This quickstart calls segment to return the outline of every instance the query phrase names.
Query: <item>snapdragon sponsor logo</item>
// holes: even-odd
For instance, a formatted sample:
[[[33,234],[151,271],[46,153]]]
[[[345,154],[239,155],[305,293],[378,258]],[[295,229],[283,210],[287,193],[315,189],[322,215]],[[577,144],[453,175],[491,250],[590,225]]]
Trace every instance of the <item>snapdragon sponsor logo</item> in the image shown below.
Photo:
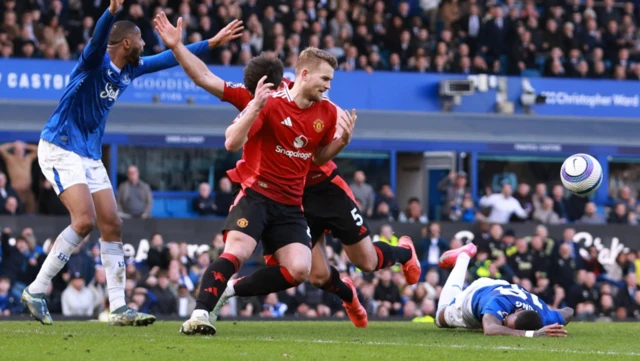
[[[284,155],[290,158],[299,158],[305,160],[309,159],[312,155],[312,153],[304,153],[304,152],[288,150],[277,144],[276,149],[276,153],[279,153]]]
[[[572,92],[573,93],[550,91],[544,91],[540,93],[547,97],[546,104],[557,105],[585,106],[590,108],[601,107],[619,107],[636,108],[640,107],[640,96],[636,95],[630,96],[622,94],[618,94],[604,95],[599,93],[593,94],[587,94]]]

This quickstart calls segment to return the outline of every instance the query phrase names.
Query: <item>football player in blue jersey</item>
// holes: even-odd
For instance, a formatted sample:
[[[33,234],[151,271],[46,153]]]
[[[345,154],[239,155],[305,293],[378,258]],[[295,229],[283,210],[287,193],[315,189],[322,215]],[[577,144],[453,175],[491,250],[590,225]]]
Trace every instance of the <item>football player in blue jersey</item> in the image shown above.
[[[71,215],[71,224],[58,236],[35,281],[24,290],[21,300],[35,319],[46,325],[53,324],[46,304],[45,294],[54,276],[62,269],[77,246],[93,229],[96,223],[101,234],[101,259],[106,271],[110,308],[109,325],[137,326],[152,324],[155,320],[154,316],[138,312],[128,307],[125,302],[125,265],[121,235],[121,222],[117,213],[117,205],[107,172],[101,160],[101,147],[107,116],[114,103],[136,77],[179,65],[171,50],[152,56],[141,57],[145,44],[141,37],[140,29],[130,21],[114,21],[124,0],[111,0],[109,7],[97,22],[92,38],[83,51],[70,76],[70,80],[58,105],[42,131],[38,151],[38,160],[43,173],[50,182]],[[223,45],[241,36],[243,28],[235,20],[213,38],[189,45],[189,50],[197,55],[206,54],[210,48]]]
[[[546,303],[517,285],[501,280],[481,278],[473,282],[463,291],[462,289],[470,260],[477,252],[476,246],[471,243],[457,249],[448,251],[441,256],[439,262],[440,268],[453,268],[442,290],[436,314],[436,326],[441,327],[451,327],[475,329],[482,329],[485,335],[506,335],[532,337],[566,337],[567,332],[563,327],[572,320],[574,312],[572,308],[565,308],[558,310],[551,310]]]

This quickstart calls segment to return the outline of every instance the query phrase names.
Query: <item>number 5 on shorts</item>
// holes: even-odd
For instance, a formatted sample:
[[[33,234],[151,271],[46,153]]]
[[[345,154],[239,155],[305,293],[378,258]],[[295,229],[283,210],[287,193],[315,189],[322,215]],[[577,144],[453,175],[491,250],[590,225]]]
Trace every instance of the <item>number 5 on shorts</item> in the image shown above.
[[[358,212],[358,208],[357,207],[352,209],[351,214],[355,222],[356,226],[362,226],[363,222],[363,218],[362,217]]]

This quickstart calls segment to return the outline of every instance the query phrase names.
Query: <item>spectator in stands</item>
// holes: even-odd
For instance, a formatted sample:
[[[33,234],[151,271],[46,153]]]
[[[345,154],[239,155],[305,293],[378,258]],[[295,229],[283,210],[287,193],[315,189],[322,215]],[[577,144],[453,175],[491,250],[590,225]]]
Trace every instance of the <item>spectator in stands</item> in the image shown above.
[[[197,213],[202,216],[211,215],[216,213],[217,209],[215,202],[215,198],[211,194],[211,188],[209,184],[204,182],[199,185],[198,191],[199,195],[195,198],[194,198],[192,203],[193,209]]]
[[[520,284],[521,280],[527,279],[532,282],[535,281],[534,255],[529,250],[527,240],[524,238],[519,238],[515,243],[516,253],[512,254],[507,257],[507,264],[511,267],[515,274],[513,282]]]
[[[612,211],[609,216],[607,223],[612,224],[628,224],[628,213],[627,206],[623,203],[617,203]]]
[[[599,306],[596,310],[596,314],[598,318],[607,318],[611,320],[615,318],[615,307],[613,297],[609,294],[602,294],[599,302]]]
[[[398,237],[394,235],[393,229],[392,229],[391,225],[386,224],[382,226],[381,225],[380,233],[377,241],[385,242],[386,243],[393,246],[397,246],[399,241]]]
[[[576,222],[582,224],[606,224],[604,217],[600,214],[597,213],[597,209],[595,203],[589,201],[585,206],[584,215]]]
[[[633,310],[636,303],[635,296],[638,290],[639,290],[637,277],[635,273],[628,273],[625,277],[624,282],[624,286],[619,289],[615,299],[615,305],[618,307],[622,307],[626,308],[628,313]]]
[[[407,209],[403,212],[401,212],[397,220],[404,223],[420,223],[425,224],[429,221],[425,213],[423,213],[422,207],[419,199],[415,197],[410,199],[409,200]]]
[[[582,317],[586,318],[595,314],[600,295],[596,286],[596,276],[592,273],[584,271],[583,276],[579,276],[578,281],[579,281],[570,291],[568,298],[568,305],[576,310],[576,317]]]
[[[93,309],[93,314],[98,315],[103,312],[107,308],[108,296],[108,290],[106,282],[106,273],[103,266],[96,266],[95,271],[94,279],[89,283],[88,288],[92,293],[94,302]]]
[[[170,283],[168,275],[166,271],[160,271],[157,276],[157,284],[149,288],[149,290],[157,299],[157,301],[152,309],[154,314],[172,315],[177,313],[177,300],[175,294],[169,288]]]
[[[395,221],[395,219],[390,210],[389,204],[384,201],[381,201],[377,204],[376,209],[374,214],[371,218],[375,220],[381,220],[390,222]]]
[[[206,270],[210,263],[210,259],[207,252],[201,252],[197,257],[197,261],[195,265],[190,268],[189,276],[193,284],[197,285],[202,275]]]
[[[481,207],[490,208],[490,213],[487,218],[488,222],[504,224],[508,222],[512,214],[516,214],[519,218],[524,219],[528,217],[529,215],[521,206],[519,202],[512,196],[512,188],[510,184],[504,184],[502,187],[502,192],[498,194],[491,194],[491,188],[487,186],[486,195],[481,198],[479,203]]]
[[[228,215],[231,206],[234,200],[234,196],[232,190],[232,182],[226,177],[222,177],[219,182],[219,189],[215,196],[216,214],[222,216]]]
[[[180,284],[178,288],[177,305],[176,309],[177,311],[177,315],[182,318],[187,317],[192,313],[195,308],[196,304],[195,298],[189,293],[189,290],[186,285]]]
[[[378,213],[378,207],[381,202],[385,202],[389,210],[390,215],[394,220],[398,218],[400,212],[398,203],[395,195],[392,190],[390,185],[384,184],[381,188],[376,200],[376,213]]]
[[[13,314],[19,314],[23,308],[18,297],[10,292],[11,288],[11,282],[9,278],[5,276],[0,276],[0,316],[9,316]]]
[[[94,308],[94,294],[85,285],[85,280],[80,272],[77,272],[72,275],[69,285],[62,294],[62,312],[64,316],[92,316]]]
[[[20,274],[29,261],[29,245],[25,238],[21,236],[16,237],[14,246],[10,245],[11,229],[5,228],[1,236],[2,250],[2,261],[0,265],[2,266],[2,274],[10,279],[13,284],[19,278]]]
[[[4,205],[4,209],[0,209],[0,215],[18,215],[22,213],[19,207],[19,203],[18,199],[12,196],[8,197]]]
[[[31,189],[32,181],[32,175],[31,170],[33,162],[37,156],[37,146],[32,144],[26,144],[20,141],[10,143],[6,143],[0,146],[0,153],[6,165],[9,176],[11,187],[16,191],[19,196],[19,200],[24,204],[24,211],[29,214],[34,213],[36,208],[35,197]]]
[[[563,186],[558,184],[553,187],[552,195],[553,197],[553,211],[557,214],[560,219],[560,222],[564,223],[568,220],[569,208],[567,200],[564,197],[564,190]]]
[[[537,183],[536,186],[535,193],[533,194],[531,198],[533,206],[534,211],[538,209],[542,209],[542,206],[544,198],[547,197],[547,188],[546,184],[542,183]]]
[[[456,221],[470,223],[474,223],[478,220],[483,220],[484,216],[477,210],[470,195],[465,195],[465,196],[460,207],[454,206],[449,216],[451,221]]]
[[[121,183],[118,189],[117,202],[120,216],[124,218],[147,218],[151,217],[151,213],[153,201],[151,190],[148,184],[139,179],[139,169],[134,165],[130,165],[127,170],[127,180]]]
[[[384,308],[390,314],[398,314],[402,308],[401,297],[397,285],[393,283],[392,279],[391,270],[387,269],[384,269],[378,272],[380,275],[378,284],[375,289],[374,298],[378,303],[380,308]]]
[[[354,174],[354,182],[349,185],[353,193],[355,198],[360,200],[361,204],[361,210],[367,217],[371,217],[373,214],[375,202],[375,194],[372,186],[366,183],[366,177],[364,172],[358,169]]]
[[[594,245],[588,248],[588,257],[582,257],[585,270],[594,274],[598,276],[606,272],[605,271],[604,268],[598,259],[598,249]]]
[[[156,267],[161,270],[168,270],[169,264],[171,260],[169,250],[167,246],[165,246],[163,236],[159,233],[154,233],[151,238],[150,244],[150,248],[148,252],[147,261],[147,266],[151,269]]]
[[[17,194],[13,188],[7,184],[7,180],[6,175],[2,172],[0,170],[0,209],[5,209],[5,206],[7,201],[9,197],[13,197],[17,200],[19,198]]]
[[[567,292],[575,283],[575,276],[578,269],[575,259],[572,258],[571,253],[571,245],[564,243],[559,248],[559,255],[552,265],[551,269],[552,271],[550,276],[552,282],[560,286]]]
[[[40,214],[47,215],[57,215],[64,216],[69,215],[69,212],[55,192],[52,185],[48,180],[44,179],[42,185],[39,196],[39,204],[38,208]]]
[[[451,171],[448,176],[440,181],[437,187],[439,191],[445,194],[442,213],[447,219],[452,220],[451,215],[453,208],[461,209],[463,200],[465,195],[470,193],[470,190],[467,186],[467,175],[465,171],[455,172]]]
[[[552,198],[546,197],[543,201],[542,209],[538,209],[534,211],[533,216],[533,220],[545,224],[559,224],[560,220],[557,213],[553,211],[554,202]]]
[[[529,213],[531,219],[532,214],[535,210],[534,211],[532,196],[530,193],[530,188],[529,184],[525,182],[518,183],[517,191],[514,197],[520,204],[523,209]],[[510,221],[513,222],[524,221],[516,216],[512,215]]]
[[[284,316],[288,309],[287,304],[280,302],[276,293],[272,293],[267,295],[264,302],[263,310],[260,314],[264,317],[269,317],[276,318]]]
[[[422,272],[424,276],[429,270],[434,269],[438,270],[438,262],[441,255],[449,249],[449,242],[441,236],[441,228],[440,224],[436,222],[432,222],[427,226],[422,226],[422,238],[417,246],[422,267]]]

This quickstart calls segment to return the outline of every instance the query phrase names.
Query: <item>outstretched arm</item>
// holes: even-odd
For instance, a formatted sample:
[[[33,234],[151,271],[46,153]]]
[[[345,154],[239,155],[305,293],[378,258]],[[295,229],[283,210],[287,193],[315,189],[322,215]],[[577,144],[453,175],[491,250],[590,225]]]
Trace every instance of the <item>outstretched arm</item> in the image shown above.
[[[565,308],[558,310],[558,311],[562,316],[564,320],[564,324],[566,325],[570,322],[572,321],[574,315],[574,311],[573,309],[569,307],[565,307]]]
[[[535,331],[532,330],[528,331],[514,329],[504,326],[498,318],[490,314],[484,314],[482,318],[482,325],[484,334],[488,336],[502,335],[534,337],[566,337],[567,332],[563,327],[563,325],[555,324],[547,326]]]
[[[169,21],[164,13],[159,13],[154,20],[155,28],[158,33],[167,47],[170,48],[175,58],[188,76],[193,80],[195,84],[217,97],[222,99],[224,92],[224,81],[212,73],[203,61],[191,52],[182,42],[182,18],[178,19],[177,26],[174,27]],[[217,47],[222,46],[235,39],[241,36],[243,28],[242,21],[234,20],[219,32],[214,38],[210,39],[209,47]]]
[[[179,63],[172,51],[168,50],[159,54],[148,57],[143,57],[140,65],[136,69],[136,77],[144,74],[151,73],[177,66]],[[205,55],[211,48],[213,48],[221,46],[227,43],[227,42],[240,36],[240,34],[228,39],[221,39],[222,32],[210,39],[188,45],[186,48],[189,52],[197,56]],[[167,16],[160,12],[159,17],[165,17]],[[182,22],[181,18],[178,21],[180,25]],[[171,48],[169,44],[166,45]]]
[[[225,147],[228,151],[235,152],[241,149],[251,135],[256,133],[261,128],[261,112],[265,106],[270,95],[273,84],[264,82],[267,76],[263,76],[259,81],[257,85],[254,99],[238,117],[227,129],[225,133]]]
[[[91,39],[81,54],[81,60],[87,67],[94,67],[100,64],[106,52],[107,48],[108,40],[112,25],[115,21],[115,17],[124,1],[125,0],[111,0],[109,9],[103,14],[97,22]]]
[[[352,110],[351,114],[337,107],[337,117],[336,132],[339,136],[325,146],[317,150],[313,158],[313,162],[318,165],[323,165],[335,158],[350,142],[357,117],[355,109]]]

